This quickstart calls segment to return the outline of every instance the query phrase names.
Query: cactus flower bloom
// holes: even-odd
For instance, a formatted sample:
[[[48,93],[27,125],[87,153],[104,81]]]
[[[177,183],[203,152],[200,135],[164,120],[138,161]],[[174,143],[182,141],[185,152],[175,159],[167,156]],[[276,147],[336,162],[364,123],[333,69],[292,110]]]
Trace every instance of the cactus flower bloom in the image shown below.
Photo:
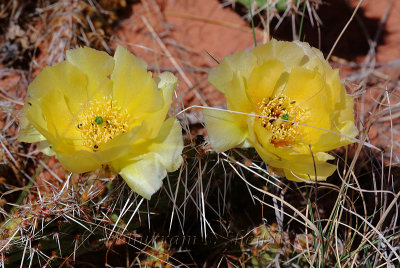
[[[148,199],[161,187],[163,179],[167,173],[178,169],[182,162],[181,154],[183,147],[181,124],[174,118],[165,119],[172,102],[172,95],[177,84],[177,79],[173,74],[166,72],[153,79],[151,72],[146,72],[147,64],[119,45],[113,58],[106,53],[86,47],[66,51],[66,60],[52,67],[46,67],[28,87],[28,97],[24,106],[21,121],[21,127],[18,139],[24,142],[41,142],[39,148],[48,155],[55,155],[66,169],[72,172],[81,173],[95,170],[106,166],[117,172],[135,192]]]
[[[332,69],[320,51],[302,42],[285,42],[272,40],[267,44],[256,47],[251,52],[241,51],[225,58],[209,75],[209,82],[226,96],[228,111],[204,109],[203,114],[211,145],[215,151],[220,152],[236,147],[254,147],[263,160],[271,167],[284,172],[287,179],[295,181],[305,181],[324,180],[336,170],[336,166],[326,162],[335,158],[325,152],[353,142],[358,132],[354,123],[353,98],[349,96],[341,83],[338,70]]]

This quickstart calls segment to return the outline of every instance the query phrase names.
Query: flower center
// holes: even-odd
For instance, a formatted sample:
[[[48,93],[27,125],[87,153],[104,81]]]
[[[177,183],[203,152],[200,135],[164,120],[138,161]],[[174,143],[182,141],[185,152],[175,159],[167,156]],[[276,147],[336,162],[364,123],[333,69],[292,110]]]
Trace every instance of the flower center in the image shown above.
[[[78,117],[76,127],[80,130],[83,141],[83,145],[94,151],[98,151],[106,142],[120,134],[128,131],[128,115],[126,110],[122,110],[110,97],[104,97],[102,101],[96,100],[90,101],[82,106],[80,115]]]
[[[299,135],[299,129],[298,124],[304,121],[305,110],[298,106],[295,101],[285,96],[279,96],[281,97],[269,98],[267,101],[265,98],[257,104],[259,115],[258,120],[265,129],[273,133],[270,139],[270,143],[276,147],[287,146],[295,143]]]

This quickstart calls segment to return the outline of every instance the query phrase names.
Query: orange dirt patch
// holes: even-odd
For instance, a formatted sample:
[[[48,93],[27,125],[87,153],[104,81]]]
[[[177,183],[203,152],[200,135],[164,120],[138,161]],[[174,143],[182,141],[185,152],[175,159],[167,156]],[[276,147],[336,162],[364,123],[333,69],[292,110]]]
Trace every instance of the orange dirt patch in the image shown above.
[[[369,18],[374,18],[378,20],[382,23],[384,22],[383,28],[386,33],[383,37],[383,44],[377,46],[377,62],[387,62],[396,59],[400,58],[400,1],[396,0],[382,0],[378,1],[372,0],[364,0],[360,7],[364,10],[364,15]],[[352,0],[352,5],[355,7],[360,0]],[[374,36],[370,37],[374,39]]]
[[[222,7],[217,0],[197,1],[180,0],[178,1],[160,1],[159,6],[150,5],[150,1],[144,1],[140,4],[134,5],[132,16],[122,22],[120,29],[116,33],[115,44],[120,44],[128,47],[137,55],[148,62],[151,69],[172,70],[176,67],[182,71],[178,73],[180,84],[179,89],[186,105],[192,105],[199,104],[213,106],[222,106],[225,101],[221,93],[212,88],[207,81],[207,71],[218,64],[211,58],[213,57],[219,61],[225,56],[233,53],[240,49],[247,49],[253,46],[252,32],[245,21],[231,9]],[[262,35],[257,30],[260,40]]]

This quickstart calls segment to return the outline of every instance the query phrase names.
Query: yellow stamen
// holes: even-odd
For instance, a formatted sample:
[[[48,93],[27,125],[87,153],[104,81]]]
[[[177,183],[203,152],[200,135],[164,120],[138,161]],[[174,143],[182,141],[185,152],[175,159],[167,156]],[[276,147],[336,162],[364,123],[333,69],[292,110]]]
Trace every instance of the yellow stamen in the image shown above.
[[[266,100],[265,98],[259,102],[257,108],[260,115],[258,119],[261,125],[267,130],[272,132],[272,136],[270,139],[270,143],[277,147],[292,145],[298,139],[299,131],[298,123],[304,122],[305,110],[297,105],[295,101],[285,96],[281,96]]]
[[[106,142],[120,134],[128,131],[128,115],[126,110],[122,110],[110,97],[106,97],[102,100],[92,100],[82,106],[80,115],[78,117],[76,126],[81,132],[81,136],[83,140],[83,145],[94,151],[98,151]]]

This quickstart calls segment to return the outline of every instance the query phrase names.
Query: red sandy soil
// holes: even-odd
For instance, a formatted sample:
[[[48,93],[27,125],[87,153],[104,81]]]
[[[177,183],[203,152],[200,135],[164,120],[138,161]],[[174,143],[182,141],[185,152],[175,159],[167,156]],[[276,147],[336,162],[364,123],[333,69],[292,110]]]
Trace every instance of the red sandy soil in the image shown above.
[[[386,164],[394,164],[398,165],[400,162],[399,156],[400,148],[396,141],[400,138],[398,131],[398,127],[400,122],[398,112],[393,106],[400,102],[400,97],[397,92],[400,84],[397,80],[400,74],[400,62],[393,62],[400,59],[400,1],[396,0],[382,0],[378,1],[370,0],[364,0],[360,6],[365,17],[377,20],[383,27],[381,42],[376,49],[376,56],[377,66],[381,63],[394,63],[390,67],[379,70],[370,76],[372,81],[368,84],[366,92],[356,100],[357,106],[359,113],[365,115],[373,111],[374,106],[380,101],[383,105],[378,111],[374,119],[374,123],[371,128],[368,134],[370,143],[375,145],[382,149]],[[359,1],[352,0],[352,5],[356,6]],[[358,61],[365,60],[362,56]],[[360,124],[361,130],[364,126]],[[375,38],[372,34],[371,38]],[[384,99],[380,99],[383,95]]]
[[[223,105],[224,101],[222,94],[211,88],[206,80],[207,72],[210,68],[218,65],[207,52],[220,62],[224,56],[232,54],[240,49],[252,48],[253,43],[252,32],[247,23],[237,14],[229,8],[223,8],[219,2],[214,0],[198,1],[180,0],[176,1],[160,1],[159,9],[149,5],[152,1],[143,1],[139,4],[133,6],[133,12],[131,17],[122,22],[121,28],[116,33],[117,39],[115,43],[130,47],[133,52],[148,62],[151,67],[162,66],[173,66],[171,59],[165,56],[166,52],[154,38],[151,32],[152,27],[161,39],[166,48],[175,58],[180,67],[182,67],[188,79],[184,79],[179,74],[180,86],[186,105],[200,104],[213,106]],[[148,20],[148,26],[144,21]]]
[[[396,0],[364,0],[360,6],[364,11],[364,15],[369,18],[374,18],[378,20],[383,20],[387,16],[384,26],[386,33],[383,38],[384,43],[377,47],[377,62],[387,62],[396,59],[400,59],[400,1]],[[351,0],[353,6],[357,5],[359,1],[355,0]]]

